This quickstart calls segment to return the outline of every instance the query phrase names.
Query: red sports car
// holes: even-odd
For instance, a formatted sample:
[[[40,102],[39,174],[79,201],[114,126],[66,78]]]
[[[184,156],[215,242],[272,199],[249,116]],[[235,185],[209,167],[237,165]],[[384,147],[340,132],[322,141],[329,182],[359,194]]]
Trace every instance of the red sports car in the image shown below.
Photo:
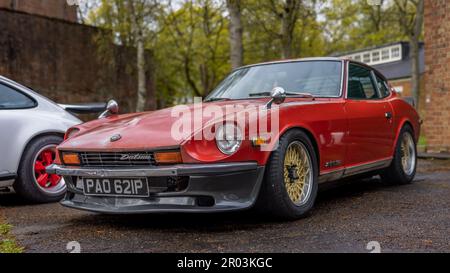
[[[119,115],[117,104],[109,103],[109,112],[102,118],[69,129],[62,144],[58,148],[56,163],[47,168],[47,172],[64,176],[68,190],[62,204],[68,207],[106,213],[195,212],[213,212],[246,209],[254,206],[271,215],[288,219],[303,217],[313,207],[320,184],[340,180],[347,177],[380,175],[385,182],[393,184],[409,184],[415,176],[417,159],[416,145],[420,131],[420,119],[414,108],[398,96],[382,75],[374,69],[361,63],[335,58],[311,58],[250,65],[234,70],[206,99],[188,106],[179,106],[151,112]]]

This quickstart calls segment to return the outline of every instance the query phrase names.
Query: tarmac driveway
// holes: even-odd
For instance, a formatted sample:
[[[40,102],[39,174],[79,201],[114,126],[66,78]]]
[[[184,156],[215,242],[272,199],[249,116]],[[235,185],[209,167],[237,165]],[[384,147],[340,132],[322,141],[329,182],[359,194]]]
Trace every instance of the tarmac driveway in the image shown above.
[[[0,193],[0,209],[7,221],[14,226],[12,232],[20,245],[24,247],[26,252],[67,252],[67,242],[77,241],[81,247],[82,252],[336,252],[370,252],[366,248],[369,242],[380,245],[382,252],[450,252],[450,161],[430,160],[421,160],[415,183],[404,186],[384,186],[376,179],[355,182],[321,192],[312,216],[293,222],[272,222],[248,212],[206,215],[184,214],[159,215],[121,216],[100,215],[68,209],[56,204],[34,205],[24,204],[14,193]]]

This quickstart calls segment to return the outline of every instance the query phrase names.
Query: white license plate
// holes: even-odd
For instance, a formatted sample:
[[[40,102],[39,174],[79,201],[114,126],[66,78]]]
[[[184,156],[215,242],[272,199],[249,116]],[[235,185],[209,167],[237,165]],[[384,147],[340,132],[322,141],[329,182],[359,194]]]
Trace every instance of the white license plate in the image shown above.
[[[83,189],[85,195],[94,196],[105,196],[128,197],[149,197],[149,190],[148,183],[147,179],[143,178],[83,178]]]

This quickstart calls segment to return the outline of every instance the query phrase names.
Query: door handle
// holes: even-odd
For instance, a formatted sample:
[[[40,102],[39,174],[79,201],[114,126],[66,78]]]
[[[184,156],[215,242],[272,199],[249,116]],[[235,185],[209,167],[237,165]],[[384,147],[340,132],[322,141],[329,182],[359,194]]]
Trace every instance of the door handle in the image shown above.
[[[386,118],[388,119],[392,119],[392,113],[390,112],[386,112],[385,115]]]

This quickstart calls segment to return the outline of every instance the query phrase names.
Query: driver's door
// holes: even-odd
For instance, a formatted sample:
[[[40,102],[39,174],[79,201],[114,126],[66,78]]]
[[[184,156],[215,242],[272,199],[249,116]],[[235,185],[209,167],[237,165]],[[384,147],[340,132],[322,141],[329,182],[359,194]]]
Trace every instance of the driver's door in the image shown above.
[[[393,121],[393,110],[388,100],[384,98],[378,89],[376,82],[375,74],[369,68],[356,64],[350,63],[349,68],[347,89],[347,97],[345,107],[348,120],[348,132],[347,161],[348,165],[358,165],[385,160],[392,156],[392,150],[394,138]]]

